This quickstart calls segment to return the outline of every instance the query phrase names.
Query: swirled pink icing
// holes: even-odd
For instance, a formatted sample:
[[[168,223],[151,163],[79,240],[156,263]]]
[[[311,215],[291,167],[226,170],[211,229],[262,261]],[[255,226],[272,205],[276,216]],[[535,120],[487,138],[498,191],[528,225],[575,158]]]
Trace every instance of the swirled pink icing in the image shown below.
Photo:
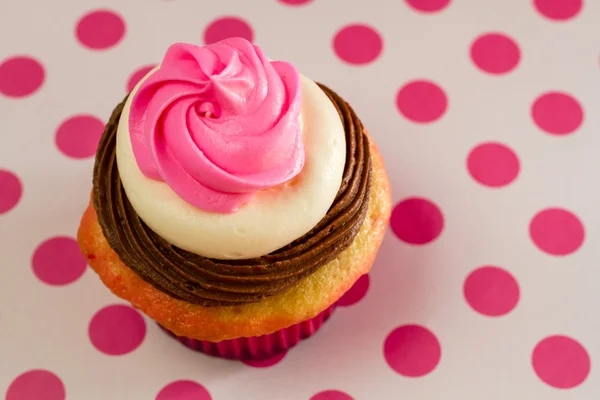
[[[285,183],[298,174],[303,167],[305,158],[299,120],[301,102],[300,75],[290,63],[268,60],[260,48],[241,38],[231,38],[205,46],[177,43],[169,48],[159,68],[142,83],[131,102],[129,127],[134,156],[141,171],[148,178],[165,182],[179,196],[191,205],[209,212],[232,213],[249,201],[256,192]]]

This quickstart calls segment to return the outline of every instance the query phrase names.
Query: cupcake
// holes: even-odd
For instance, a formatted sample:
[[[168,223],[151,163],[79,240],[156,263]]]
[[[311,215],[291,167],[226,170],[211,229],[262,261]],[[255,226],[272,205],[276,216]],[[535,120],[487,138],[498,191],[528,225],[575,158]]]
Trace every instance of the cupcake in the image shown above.
[[[91,199],[77,232],[81,251],[102,281],[113,293],[132,304],[186,346],[214,356],[238,359],[265,359],[282,352],[315,333],[332,313],[339,298],[364,274],[369,273],[390,217],[390,186],[379,152],[352,108],[331,89],[300,74],[291,63],[269,60],[259,47],[239,37],[204,46],[176,43],[168,49],[161,64],[147,74],[113,112],[103,134],[96,155]]]

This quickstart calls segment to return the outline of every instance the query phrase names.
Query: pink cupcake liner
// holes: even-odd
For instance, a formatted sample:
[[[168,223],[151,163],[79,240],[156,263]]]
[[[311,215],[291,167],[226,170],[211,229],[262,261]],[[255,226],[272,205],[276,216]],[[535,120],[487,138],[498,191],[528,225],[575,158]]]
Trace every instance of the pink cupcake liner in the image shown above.
[[[159,324],[159,326],[171,336],[187,347],[196,351],[209,355],[222,358],[240,360],[262,360],[270,358],[284,352],[298,344],[302,340],[308,338],[314,334],[319,330],[323,323],[327,321],[335,309],[336,305],[334,304],[313,318],[280,330],[271,334],[252,337],[245,337],[217,342],[198,340],[176,335]]]

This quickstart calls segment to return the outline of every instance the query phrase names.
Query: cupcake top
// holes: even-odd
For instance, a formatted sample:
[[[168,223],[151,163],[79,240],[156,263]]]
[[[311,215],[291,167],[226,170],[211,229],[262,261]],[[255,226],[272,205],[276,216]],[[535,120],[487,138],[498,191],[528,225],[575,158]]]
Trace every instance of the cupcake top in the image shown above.
[[[288,63],[268,60],[258,47],[241,38],[233,38],[203,47],[187,44],[175,44],[169,48],[161,65],[134,89],[131,103],[124,108],[117,138],[117,158],[123,186],[137,214],[158,234],[176,246],[202,256],[218,259],[243,259],[261,256],[281,248],[310,231],[327,213],[340,187],[346,156],[344,129],[335,107],[315,83],[299,74],[294,66]]]
[[[115,113],[100,143],[96,161],[94,180],[94,203],[102,229],[110,245],[125,263],[143,278],[172,296],[203,305],[232,305],[256,301],[284,290],[334,258],[351,243],[363,222],[368,205],[371,171],[368,144],[360,122],[350,107],[332,91],[302,75],[289,63],[267,59],[260,48],[241,38],[232,38],[206,46],[178,43],[169,47],[161,64],[142,79]]]

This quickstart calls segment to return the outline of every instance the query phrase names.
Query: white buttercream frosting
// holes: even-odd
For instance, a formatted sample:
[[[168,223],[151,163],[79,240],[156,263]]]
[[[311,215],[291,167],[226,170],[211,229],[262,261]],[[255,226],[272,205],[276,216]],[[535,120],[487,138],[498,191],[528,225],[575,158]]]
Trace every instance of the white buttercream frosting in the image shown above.
[[[189,204],[181,198],[165,183],[147,178],[138,166],[133,152],[128,123],[131,100],[141,84],[155,69],[139,82],[125,104],[118,126],[116,155],[121,181],[132,207],[144,222],[155,232],[171,244],[183,249],[205,257],[217,259],[244,259],[262,256],[281,248],[310,231],[326,214],[333,202],[340,187],[346,158],[346,148],[344,128],[336,109],[324,92],[310,79],[301,74],[302,108],[299,116],[306,155],[305,165],[300,174],[289,182],[274,188],[258,192],[249,203],[243,206],[236,212],[228,214],[206,212]]]

